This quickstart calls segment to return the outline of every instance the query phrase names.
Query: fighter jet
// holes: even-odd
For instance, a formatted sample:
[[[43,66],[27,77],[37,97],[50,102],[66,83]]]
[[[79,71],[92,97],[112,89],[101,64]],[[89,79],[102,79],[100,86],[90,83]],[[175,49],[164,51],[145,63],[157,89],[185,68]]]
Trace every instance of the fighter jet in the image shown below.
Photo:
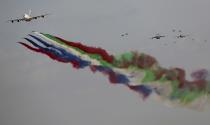
[[[165,37],[165,36],[158,34],[156,34],[156,36],[150,38],[153,39],[160,39],[161,37]]]
[[[31,16],[31,11],[30,9],[28,14],[25,13],[22,18],[13,19],[9,20],[8,21],[12,23],[17,22],[23,21],[28,22],[29,22],[36,19],[40,18],[44,18],[46,16],[50,14],[44,14],[36,16]]]
[[[123,37],[124,36],[128,36],[128,33],[125,33],[120,35]]]
[[[183,35],[181,34],[175,37],[180,38],[184,38],[188,36],[189,35]]]

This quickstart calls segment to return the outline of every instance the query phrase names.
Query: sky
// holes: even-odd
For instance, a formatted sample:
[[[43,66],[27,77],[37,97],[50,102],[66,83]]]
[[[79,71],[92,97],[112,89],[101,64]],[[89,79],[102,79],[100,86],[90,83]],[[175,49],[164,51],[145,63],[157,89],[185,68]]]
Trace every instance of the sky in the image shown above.
[[[175,125],[179,124],[190,125],[209,125],[210,110],[208,108],[204,111],[200,112],[184,108],[175,108],[167,106],[151,97],[149,100],[144,101],[135,93],[120,85],[111,85],[106,77],[99,73],[92,74],[88,69],[78,70],[73,69],[70,64],[63,64],[52,60],[43,55],[31,52],[21,46],[17,43],[34,30],[55,35],[71,41],[79,41],[87,45],[93,46],[102,47],[112,54],[118,54],[128,51],[135,50],[149,54],[156,58],[161,66],[169,68],[174,67],[184,68],[188,74],[193,71],[201,68],[210,69],[209,61],[210,31],[209,0],[122,0],[37,0],[1,0],[0,3],[0,106],[0,125],[70,125],[96,124],[105,125],[109,124],[118,125],[137,125],[141,124],[148,125]],[[6,21],[12,18],[22,17],[23,13],[28,13],[30,8],[33,15],[48,13],[52,14],[45,18],[29,22],[24,22],[11,24]],[[172,32],[173,29],[180,30],[189,37],[182,39],[175,39],[177,34]],[[152,40],[149,38],[157,34],[166,35],[166,38],[159,40]],[[128,36],[120,37],[124,33],[128,33]]]

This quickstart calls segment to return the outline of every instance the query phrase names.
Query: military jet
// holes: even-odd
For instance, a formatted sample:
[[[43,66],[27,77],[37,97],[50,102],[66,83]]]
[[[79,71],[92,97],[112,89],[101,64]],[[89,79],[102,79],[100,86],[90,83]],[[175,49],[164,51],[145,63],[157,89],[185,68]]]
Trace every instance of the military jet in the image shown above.
[[[50,14],[44,14],[36,16],[31,16],[31,11],[30,9],[28,14],[25,13],[22,18],[13,19],[9,20],[8,21],[12,23],[17,22],[26,21],[24,22],[29,22],[36,19],[40,18],[44,18],[46,16]]]
[[[120,35],[123,37],[124,36],[128,36],[128,33],[125,33]]]
[[[166,37],[164,36],[159,34],[155,34],[157,35],[150,38],[153,39],[160,39],[162,37]]]
[[[181,34],[175,37],[180,38],[184,38],[190,35],[183,35]]]

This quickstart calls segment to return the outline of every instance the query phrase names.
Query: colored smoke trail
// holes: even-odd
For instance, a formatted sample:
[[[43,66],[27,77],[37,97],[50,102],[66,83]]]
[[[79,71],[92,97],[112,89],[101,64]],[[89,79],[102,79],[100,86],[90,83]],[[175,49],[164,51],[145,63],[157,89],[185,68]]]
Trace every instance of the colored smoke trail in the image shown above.
[[[153,93],[155,94],[162,100],[173,105],[175,105],[193,108],[201,108],[205,103],[209,103],[210,96],[210,81],[207,80],[208,71],[204,69],[195,72],[191,74],[193,81],[186,80],[186,75],[184,70],[180,68],[175,68],[167,69],[160,66],[155,58],[151,56],[144,53],[139,53],[135,51],[125,53],[116,56],[108,54],[105,50],[101,48],[91,47],[75,42],[67,41],[63,39],[53,35],[36,32],[33,32],[33,35],[29,34],[29,38],[24,39],[32,45],[30,45],[22,42],[18,42],[25,47],[35,52],[41,53],[47,55],[52,59],[60,62],[67,63],[71,63],[73,67],[78,69],[81,68],[89,67],[93,73],[97,71],[102,73],[108,77],[110,82],[114,84],[121,84],[126,86],[130,89],[140,94],[145,99]]]

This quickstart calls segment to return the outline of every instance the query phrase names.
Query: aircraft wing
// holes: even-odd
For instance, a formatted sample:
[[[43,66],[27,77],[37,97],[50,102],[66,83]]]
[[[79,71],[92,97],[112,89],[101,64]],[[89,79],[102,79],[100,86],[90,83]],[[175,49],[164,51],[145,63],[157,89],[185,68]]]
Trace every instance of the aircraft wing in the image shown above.
[[[43,18],[48,15],[50,14],[44,14],[42,15],[31,17],[31,19]]]
[[[14,22],[18,22],[26,20],[23,18],[19,18],[21,19],[17,19],[7,20],[12,23]]]

